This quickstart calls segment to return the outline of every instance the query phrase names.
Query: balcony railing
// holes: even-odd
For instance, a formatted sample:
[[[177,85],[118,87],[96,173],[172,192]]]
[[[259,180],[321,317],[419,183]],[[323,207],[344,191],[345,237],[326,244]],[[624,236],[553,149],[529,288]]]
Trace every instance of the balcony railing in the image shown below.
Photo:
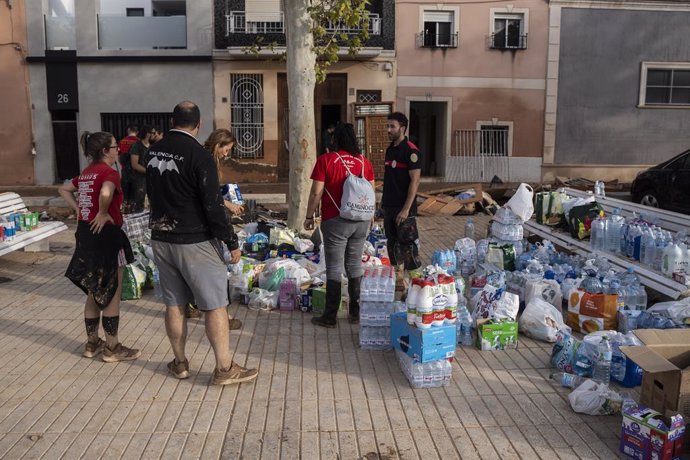
[[[75,20],[74,16],[63,16],[55,17],[44,15],[45,29],[46,49],[51,50],[76,50],[76,45]]]
[[[269,34],[274,33],[281,34],[285,32],[284,19],[283,13],[281,12],[279,21],[246,21],[246,16],[244,11],[233,11],[226,15],[226,37],[232,34],[238,33],[251,34]],[[349,34],[358,33],[362,30],[358,27],[349,27],[342,23],[338,23],[329,21],[325,28],[327,32],[340,32]],[[369,35],[381,35],[381,19],[378,13],[370,13],[368,31]]]
[[[186,16],[127,17],[123,16],[110,16],[98,15],[98,21],[99,49],[134,50],[165,49],[185,49],[187,45],[187,25]]]
[[[522,35],[506,36],[505,33],[495,34],[495,33],[488,36],[488,44],[489,48],[494,49],[527,49],[527,34]]]
[[[421,32],[417,36],[417,43],[418,47],[427,48],[457,48],[458,44],[458,33],[448,34],[432,34]]]

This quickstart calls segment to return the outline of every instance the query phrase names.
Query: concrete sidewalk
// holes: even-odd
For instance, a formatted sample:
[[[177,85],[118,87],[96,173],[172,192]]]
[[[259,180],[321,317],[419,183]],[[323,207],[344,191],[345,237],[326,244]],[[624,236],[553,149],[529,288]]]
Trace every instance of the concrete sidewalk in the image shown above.
[[[215,361],[200,321],[189,320],[188,348],[192,377],[181,382],[167,375],[166,365],[172,358],[163,323],[163,307],[148,292],[142,300],[122,303],[121,342],[143,350],[140,360],[112,365],[81,357],[85,336],[82,316],[84,295],[63,276],[74,245],[71,231],[52,237],[52,253],[14,253],[0,258],[0,274],[14,280],[0,285],[0,344],[2,348],[0,383],[0,458],[327,458],[352,459],[363,458],[488,458],[617,458],[621,417],[587,417],[571,412],[566,391],[548,380],[550,345],[521,337],[518,351],[481,352],[473,348],[459,348],[449,388],[412,390],[399,368],[394,353],[362,351],[358,347],[357,328],[342,320],[335,331],[312,327],[307,313],[255,312],[234,304],[232,310],[245,326],[231,335],[234,360],[246,366],[260,366],[260,377],[253,383],[225,387],[209,386]],[[451,247],[465,225],[462,217],[419,218],[425,262],[436,248]],[[475,217],[479,233],[485,232],[486,219]]]

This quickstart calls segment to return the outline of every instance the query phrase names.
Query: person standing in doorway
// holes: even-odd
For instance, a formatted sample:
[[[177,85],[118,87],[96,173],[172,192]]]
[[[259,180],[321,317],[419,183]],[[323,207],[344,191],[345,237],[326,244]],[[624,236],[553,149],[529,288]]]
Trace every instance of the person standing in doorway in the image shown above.
[[[205,312],[205,331],[214,352],[216,364],[212,384],[222,385],[246,382],[256,378],[259,370],[245,368],[232,361],[229,339],[227,269],[224,262],[222,244],[226,244],[231,256],[231,263],[237,263],[241,255],[237,237],[228,221],[220,192],[217,170],[212,157],[196,139],[201,125],[200,109],[193,102],[183,101],[174,108],[172,117],[173,129],[149,152],[146,170],[147,187],[150,200],[150,226],[154,260],[159,270],[161,291],[166,308],[165,325],[175,358],[168,365],[168,369],[177,379],[189,378],[189,364],[185,352],[187,333],[186,305],[194,303]]]
[[[151,141],[155,133],[155,129],[149,126],[144,126],[139,133],[139,141],[132,145],[128,153],[125,157],[125,165],[123,168],[123,176],[127,177],[126,183],[127,183],[126,193],[127,199],[125,202],[126,213],[138,213],[144,210],[146,191],[146,172],[145,163],[148,152],[151,145]]]
[[[320,154],[331,152],[336,150],[334,136],[335,126],[337,125],[330,123],[327,128],[322,134],[321,145],[321,149],[319,153]]]
[[[395,112],[388,115],[387,120],[387,132],[391,143],[387,149],[385,155],[384,184],[383,188],[382,205],[384,216],[384,227],[387,240],[387,246],[389,258],[393,266],[404,265],[404,269],[413,270],[422,265],[418,255],[418,234],[415,217],[417,210],[416,198],[421,174],[421,155],[419,149],[407,139],[408,119],[402,112]]]
[[[118,336],[120,313],[120,300],[124,266],[134,261],[129,240],[121,228],[123,219],[120,209],[123,199],[119,173],[112,167],[118,160],[118,146],[112,134],[105,132],[84,133],[81,139],[81,146],[90,163],[81,174],[59,188],[60,196],[77,212],[76,248],[65,275],[69,279],[87,295],[84,311],[87,340],[83,354],[86,358],[92,358],[102,352],[102,361],[113,362],[133,360],[140,356],[140,350],[127,348],[119,342]],[[99,326],[101,322],[106,336],[105,341],[99,337]],[[78,199],[73,196],[76,191]]]

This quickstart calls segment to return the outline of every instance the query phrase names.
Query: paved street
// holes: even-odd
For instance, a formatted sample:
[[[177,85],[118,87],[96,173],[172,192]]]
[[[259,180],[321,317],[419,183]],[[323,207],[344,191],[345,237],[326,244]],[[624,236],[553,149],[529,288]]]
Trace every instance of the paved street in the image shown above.
[[[621,417],[580,416],[572,412],[567,401],[567,391],[548,381],[550,345],[521,337],[518,351],[486,352],[459,347],[449,388],[411,390],[392,352],[359,351],[356,328],[341,320],[338,330],[315,329],[305,313],[256,312],[233,304],[232,313],[244,322],[244,328],[231,334],[234,359],[244,365],[261,367],[257,382],[225,387],[209,386],[215,360],[199,320],[190,320],[188,351],[192,376],[181,382],[167,375],[166,365],[172,358],[163,323],[163,308],[148,291],[142,300],[123,303],[120,327],[122,343],[143,350],[140,360],[112,365],[81,357],[85,336],[82,316],[84,295],[63,276],[74,245],[71,231],[52,237],[52,253],[14,253],[0,258],[0,275],[14,280],[0,285],[0,343],[2,347],[0,382],[0,458],[247,458],[324,458],[328,459],[459,458],[616,458]],[[450,247],[462,232],[464,217],[419,218],[425,262],[435,248]],[[479,234],[485,234],[486,218],[475,217]]]

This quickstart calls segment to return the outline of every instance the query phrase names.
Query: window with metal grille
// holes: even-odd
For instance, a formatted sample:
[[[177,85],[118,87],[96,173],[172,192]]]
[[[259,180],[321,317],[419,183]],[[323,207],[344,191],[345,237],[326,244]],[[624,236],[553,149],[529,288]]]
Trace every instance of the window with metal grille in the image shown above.
[[[262,74],[231,74],[231,115],[232,131],[236,139],[236,144],[233,150],[235,158],[264,158],[263,146],[264,140],[263,99]]]
[[[508,156],[509,154],[508,144],[509,126],[483,125],[480,128],[480,154],[487,156]]]
[[[153,127],[165,133],[171,128],[170,121],[172,113],[101,113],[101,130],[112,133],[117,140],[124,138],[127,134],[127,126],[133,125],[138,127],[149,126]]]
[[[380,102],[381,100],[382,90],[357,90],[357,103],[371,103]]]
[[[524,13],[495,13],[493,21],[493,31],[490,37],[489,46],[494,49],[523,49],[527,48],[527,42],[526,21]]]

